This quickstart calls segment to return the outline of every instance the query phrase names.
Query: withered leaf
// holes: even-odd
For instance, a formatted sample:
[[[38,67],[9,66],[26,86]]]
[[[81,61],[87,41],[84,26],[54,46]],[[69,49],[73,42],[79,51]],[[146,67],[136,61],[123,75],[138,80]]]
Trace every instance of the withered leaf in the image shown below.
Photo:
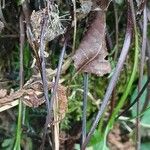
[[[101,10],[106,11],[109,5],[109,3],[113,0],[92,0],[94,4],[95,5],[101,9]]]
[[[79,46],[79,47],[76,51],[75,55],[73,57],[75,68],[79,71],[86,72],[98,75],[98,76],[102,76],[105,74],[110,72],[111,71],[111,67],[109,61],[104,59],[107,55],[107,51],[105,37],[105,30],[106,26],[105,13],[104,11],[98,11],[95,16],[95,18],[89,27]]]
[[[44,103],[43,93],[39,91],[29,91],[29,92],[25,94],[28,94],[24,96],[23,99],[24,104],[30,107],[34,107],[34,108],[38,107],[42,104]]]
[[[49,9],[46,9],[48,8],[42,9],[40,10],[35,12],[35,11],[32,12],[30,20],[31,21],[32,31],[34,34],[35,39],[38,43],[40,42],[41,32],[41,23],[43,19],[44,14],[48,11],[46,10],[50,10],[46,16],[47,16],[47,22],[46,22],[44,38],[46,42],[53,40],[53,39],[62,34],[65,32],[65,29],[62,24],[60,20],[58,6],[56,5],[52,5],[52,3]]]
[[[0,100],[0,107],[1,107],[8,104],[9,103],[15,100],[20,98],[20,96],[21,98],[24,92],[25,92],[23,88],[22,90],[19,90],[15,92],[10,94],[11,95],[5,95],[5,97],[1,97]]]
[[[0,107],[7,105],[8,105],[12,102],[16,100],[21,98],[24,104],[30,107],[34,107],[34,108],[38,107],[45,102],[43,91],[43,85],[41,81],[36,81],[32,83],[23,87],[23,89],[21,89],[12,93],[9,95],[7,95],[7,91],[5,90],[0,90],[1,97],[0,98]],[[59,108],[58,113],[60,119],[59,120],[63,119],[66,113],[67,109],[68,102],[66,92],[66,88],[63,86],[59,84],[57,90],[57,94],[58,104]],[[53,88],[54,84],[55,83],[49,82],[48,83],[48,89],[51,90]]]
[[[68,100],[66,94],[67,96],[66,92],[66,88],[64,86],[60,85],[59,84],[57,93],[58,101],[58,105],[59,109],[58,107],[59,111],[58,109],[59,120],[62,120],[64,118],[67,111],[68,105]]]

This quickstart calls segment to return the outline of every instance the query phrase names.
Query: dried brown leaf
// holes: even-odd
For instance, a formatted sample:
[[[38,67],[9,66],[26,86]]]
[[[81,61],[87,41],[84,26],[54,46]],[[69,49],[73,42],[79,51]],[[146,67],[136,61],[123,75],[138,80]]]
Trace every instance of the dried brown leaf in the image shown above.
[[[38,107],[45,102],[43,91],[43,85],[41,81],[36,81],[32,83],[31,83],[28,85],[27,85],[22,89],[14,92],[9,95],[7,95],[7,91],[5,90],[0,90],[0,96],[1,94],[0,101],[0,108],[1,108],[7,105],[11,105],[12,103],[13,102],[17,100],[17,99],[21,99],[25,105],[29,106],[30,107],[34,107],[34,108]],[[57,93],[58,102],[59,108],[58,107],[59,111],[58,109],[59,116],[59,120],[63,119],[67,110],[67,104],[66,88],[63,86],[59,84],[58,86]],[[54,83],[49,82],[48,85],[49,90],[53,89]],[[12,107],[5,107],[7,108],[5,109],[9,108],[8,109]],[[14,106],[16,106],[15,104]]]
[[[106,11],[109,5],[109,3],[113,0],[93,0],[93,3],[102,10],[105,11]]]
[[[78,49],[73,57],[74,63],[75,66],[78,71],[86,72],[98,75],[98,76],[102,76],[105,74],[110,72],[111,71],[111,67],[109,61],[104,59],[107,55],[107,51],[105,37],[105,33],[106,23],[105,16],[105,12],[101,11],[100,11],[96,13],[95,18],[89,27],[89,28],[86,33],[81,42]]]
[[[0,99],[0,107],[1,107],[8,104],[9,103],[15,100],[21,98],[19,97],[23,97],[22,96],[25,91],[22,89],[23,90],[19,90],[15,92],[10,94],[11,95],[6,95],[5,97],[1,98]]]
[[[43,19],[44,15],[44,13],[45,15],[49,9],[51,11],[46,15],[47,19],[47,20],[46,24],[44,37],[46,42],[53,40],[55,38],[60,35],[64,33],[65,29],[62,24],[60,20],[58,6],[56,5],[50,5],[50,7],[48,10],[47,8],[39,10],[40,11],[33,11],[31,15],[31,19],[29,20],[31,20],[32,32],[34,33],[35,39],[38,43],[40,42],[41,30],[41,23]]]
[[[44,103],[44,101],[45,101],[43,97],[43,93],[39,91],[31,91],[29,92],[28,92],[26,96],[23,97],[23,100],[24,104],[30,107],[32,107],[36,108],[40,106],[40,105]]]
[[[59,111],[58,109],[59,116],[59,120],[62,120],[64,118],[67,111],[68,105],[68,100],[66,94],[67,96],[66,92],[66,88],[64,86],[60,85],[59,84],[57,93],[58,99],[58,103],[59,109],[58,107]]]

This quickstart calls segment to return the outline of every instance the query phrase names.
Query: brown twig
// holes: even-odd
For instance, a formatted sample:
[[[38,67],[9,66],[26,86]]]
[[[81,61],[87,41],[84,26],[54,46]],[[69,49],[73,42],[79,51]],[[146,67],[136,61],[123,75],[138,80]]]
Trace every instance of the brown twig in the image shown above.
[[[83,100],[83,113],[82,117],[83,115],[82,120],[82,144],[83,144],[86,138],[86,117],[87,107],[87,103],[88,89],[88,75],[89,77],[88,73],[84,73],[84,85]]]
[[[117,7],[114,1],[113,2],[114,9],[115,19],[115,29],[116,37],[115,35],[116,41],[116,49],[114,57],[114,59],[115,61],[118,55],[119,45],[118,36],[119,32],[118,21],[118,12]]]
[[[39,47],[40,52],[41,68],[41,76],[43,84],[44,95],[46,102],[47,109],[47,113],[46,122],[43,135],[41,147],[40,149],[43,150],[45,142],[46,135],[47,131],[48,124],[50,123],[50,114],[49,109],[50,111],[50,105],[48,93],[48,88],[47,81],[46,72],[45,61],[44,54],[46,43],[44,35],[46,31],[45,30],[47,22],[47,14],[44,14],[42,21],[41,28],[41,32],[40,45],[40,49]]]
[[[20,23],[19,21],[20,25],[20,88],[22,88],[24,83],[24,74],[23,71],[24,73],[23,68],[23,52],[25,40],[25,30],[24,21],[24,17],[23,12],[21,12],[20,17]]]

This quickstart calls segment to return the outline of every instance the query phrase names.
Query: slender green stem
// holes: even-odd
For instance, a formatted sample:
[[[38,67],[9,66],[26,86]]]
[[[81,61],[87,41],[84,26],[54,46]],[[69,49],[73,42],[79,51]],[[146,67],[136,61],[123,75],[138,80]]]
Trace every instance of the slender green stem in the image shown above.
[[[102,116],[98,126],[98,129],[99,133],[103,133],[104,118],[106,116],[104,115],[107,109],[105,109],[105,111]]]
[[[20,33],[20,57],[19,55],[20,59],[20,71],[19,75],[20,79],[20,89],[24,88],[23,87],[24,81],[24,75],[23,60],[23,54],[25,39],[25,30],[24,17],[23,13],[21,10],[20,19],[19,17]],[[22,133],[21,129],[22,121],[22,117],[23,113],[22,112],[23,110],[22,105],[23,105],[21,100],[19,100],[19,104],[18,117],[17,129],[16,134],[16,139],[14,147],[14,150],[21,150],[21,133]]]
[[[21,142],[21,129],[22,115],[22,102],[20,99],[19,104],[19,109],[18,113],[19,111],[18,118],[17,131],[16,139],[15,143],[14,148],[13,150],[21,150],[20,144]]]

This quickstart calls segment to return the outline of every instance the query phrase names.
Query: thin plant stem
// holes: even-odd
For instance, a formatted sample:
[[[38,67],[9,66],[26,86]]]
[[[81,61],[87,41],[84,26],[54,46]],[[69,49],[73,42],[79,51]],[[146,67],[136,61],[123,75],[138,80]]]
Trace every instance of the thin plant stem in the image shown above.
[[[22,133],[21,129],[22,115],[22,103],[20,99],[19,104],[19,109],[18,114],[18,118],[17,123],[18,121],[17,126],[17,131],[15,144],[13,150],[21,150],[21,145],[20,147],[21,139],[21,131]]]
[[[138,41],[139,41],[138,37],[138,33],[135,21],[135,15],[133,11],[133,8],[130,4],[131,10],[133,21],[134,26],[135,38],[135,49],[134,60],[134,64],[131,76],[128,83],[125,91],[118,104],[114,110],[112,115],[109,121],[105,131],[105,136],[113,126],[115,119],[115,117],[122,107],[123,106],[126,99],[129,94],[133,83],[136,76],[138,65],[138,57],[139,49],[139,45]]]
[[[137,118],[136,122],[137,120],[136,127],[136,149],[139,150],[140,150],[140,143],[141,139],[140,130],[140,119],[138,116]],[[138,35],[136,21],[136,19],[134,7],[133,0],[130,0],[130,5],[132,13],[134,27],[135,37],[135,41],[138,42]],[[140,110],[140,106],[139,99],[137,101],[137,117],[138,115]],[[141,87],[141,78],[142,80],[143,73],[139,75],[142,75],[140,78],[139,83],[139,90]],[[136,45],[134,45],[138,48],[138,44],[137,42],[137,47]]]
[[[143,74],[144,70],[145,53],[146,51],[146,44],[147,38],[146,40],[147,36],[147,19],[146,4],[144,8],[143,19],[143,37],[142,44],[140,64],[139,68],[140,72],[140,74],[138,86],[138,91],[140,91],[142,87]],[[137,132],[136,130],[137,134],[137,142],[136,146],[137,150],[140,150],[141,137],[140,132],[140,117],[139,117],[136,118],[137,124],[137,129],[136,127]],[[139,114],[141,110],[140,105],[141,105],[140,103],[140,99],[138,99],[137,104],[137,116],[139,116]]]
[[[46,120],[45,128],[43,137],[42,144],[40,149],[43,150],[45,141],[46,135],[48,124],[50,124],[51,126],[52,120],[52,113],[53,105],[57,90],[58,85],[61,72],[63,61],[63,60],[65,53],[67,44],[67,40],[65,40],[63,48],[61,52],[61,54],[59,60],[58,68],[57,70],[55,83],[54,85],[52,94],[50,103],[48,111],[48,114]]]
[[[24,75],[23,71],[24,73],[23,62],[23,51],[25,40],[25,32],[24,21],[24,17],[23,12],[21,12],[20,17],[19,24],[20,22],[20,74],[19,72],[20,80],[20,89],[22,89],[24,82]],[[16,139],[14,147],[14,150],[20,150],[21,148],[21,136],[22,130],[21,132],[22,117],[23,113],[22,115],[22,102],[20,98],[19,102],[19,106],[18,117],[17,130]]]
[[[73,40],[72,52],[74,55],[75,51],[76,37],[77,27],[77,20],[76,16],[77,18],[76,13],[76,1],[74,0],[72,0],[73,5],[74,19],[73,24],[74,22],[74,27]]]
[[[125,115],[125,112],[131,108],[137,101],[142,95],[145,90],[147,87],[150,81],[150,76],[148,79],[141,90],[140,91],[137,96],[131,104],[124,109],[124,111],[117,116],[116,119],[123,115],[124,113]],[[143,109],[143,111],[144,111],[144,110]]]
[[[144,111],[147,107],[150,101],[150,84],[148,84],[147,89],[147,94],[145,102],[143,106],[142,111]],[[150,59],[148,59],[147,64],[147,75],[149,79],[150,77]],[[150,58],[150,46],[148,42],[148,38],[147,40],[147,46],[146,53],[148,58]]]
[[[114,60],[116,60],[118,54],[119,46],[118,36],[119,32],[118,21],[118,12],[117,7],[115,2],[113,1],[114,10],[115,18],[115,28],[116,38],[115,36],[116,40],[116,49],[114,57]]]
[[[119,101],[118,105],[117,106],[114,110],[112,115],[108,124],[108,126],[112,126],[115,119],[115,117],[121,108],[123,106],[126,99],[129,94],[130,91],[135,78],[137,72],[138,62],[139,45],[138,40],[138,34],[136,26],[134,26],[135,36],[135,49],[134,60],[134,64],[133,68],[132,73],[127,86],[125,91],[123,95]]]
[[[41,32],[40,45],[39,50],[40,50],[41,66],[41,76],[43,84],[44,95],[46,102],[47,110],[47,114],[45,126],[43,135],[41,147],[40,149],[43,150],[44,148],[45,141],[46,137],[47,129],[49,123],[49,119],[50,113],[49,115],[50,105],[48,93],[48,86],[46,74],[46,70],[45,61],[44,54],[46,42],[44,38],[46,24],[47,22],[46,14],[44,14],[43,19],[42,25],[41,28]]]
[[[84,73],[84,85],[83,100],[83,113],[82,128],[82,145],[86,137],[86,117],[87,103],[88,89],[88,73]]]

